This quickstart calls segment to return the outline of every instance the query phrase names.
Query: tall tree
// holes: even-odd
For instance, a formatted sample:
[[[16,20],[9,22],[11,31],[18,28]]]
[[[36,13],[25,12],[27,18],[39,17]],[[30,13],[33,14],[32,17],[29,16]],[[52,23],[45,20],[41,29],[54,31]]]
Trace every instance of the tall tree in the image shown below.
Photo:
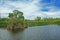
[[[18,24],[24,24],[24,19],[23,12],[16,10],[15,10],[11,13],[9,13],[9,16],[8,16],[10,20],[11,24],[11,25],[16,26],[18,26]]]

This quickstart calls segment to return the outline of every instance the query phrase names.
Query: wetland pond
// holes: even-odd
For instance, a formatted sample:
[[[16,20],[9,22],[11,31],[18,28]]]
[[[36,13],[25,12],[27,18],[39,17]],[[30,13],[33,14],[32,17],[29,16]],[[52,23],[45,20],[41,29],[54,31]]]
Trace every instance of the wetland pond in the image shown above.
[[[60,26],[56,25],[48,25],[44,26],[41,26],[29,27],[24,30],[25,31],[17,32],[16,33],[14,32],[9,31],[6,29],[1,29],[0,27],[0,40],[60,40]]]

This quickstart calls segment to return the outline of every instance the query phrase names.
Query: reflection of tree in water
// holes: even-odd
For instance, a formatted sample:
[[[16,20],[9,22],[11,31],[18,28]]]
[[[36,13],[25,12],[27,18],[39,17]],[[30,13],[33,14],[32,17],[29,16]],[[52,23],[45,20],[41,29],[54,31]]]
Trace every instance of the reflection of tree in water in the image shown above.
[[[24,32],[23,31],[17,32],[19,31],[11,31],[13,32],[8,31],[10,32],[10,36],[11,40],[22,40],[24,36]]]

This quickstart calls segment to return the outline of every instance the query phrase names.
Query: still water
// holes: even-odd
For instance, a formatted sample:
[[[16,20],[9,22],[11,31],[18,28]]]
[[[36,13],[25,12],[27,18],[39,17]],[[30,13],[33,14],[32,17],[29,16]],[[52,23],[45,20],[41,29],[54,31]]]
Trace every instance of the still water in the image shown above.
[[[48,26],[43,26],[31,27],[28,28],[23,31],[15,33],[12,32],[5,29],[0,29],[0,40],[60,40],[60,26],[56,25],[46,25]]]

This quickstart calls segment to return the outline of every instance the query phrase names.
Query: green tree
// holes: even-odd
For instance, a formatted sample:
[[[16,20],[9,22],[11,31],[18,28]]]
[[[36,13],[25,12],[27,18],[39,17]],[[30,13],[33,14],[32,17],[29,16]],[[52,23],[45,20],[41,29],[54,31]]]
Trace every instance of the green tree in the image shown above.
[[[9,16],[7,17],[12,18],[13,17],[13,13],[9,13]]]
[[[18,24],[24,24],[24,19],[23,12],[16,10],[15,10],[11,13],[9,13],[9,16],[8,16],[10,20],[10,26],[11,24],[14,28],[14,26],[18,26]]]
[[[39,20],[37,21],[41,20],[41,17],[37,16],[35,20]]]

